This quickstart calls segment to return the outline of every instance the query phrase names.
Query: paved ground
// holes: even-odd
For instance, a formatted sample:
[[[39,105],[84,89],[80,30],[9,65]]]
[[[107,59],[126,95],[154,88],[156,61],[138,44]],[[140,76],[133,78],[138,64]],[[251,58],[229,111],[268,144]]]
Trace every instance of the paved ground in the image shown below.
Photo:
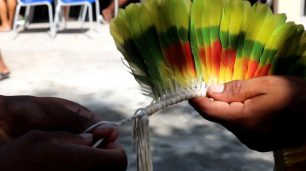
[[[98,33],[90,31],[79,31],[77,23],[68,24],[69,30],[59,33],[55,39],[48,37],[47,29],[41,29],[45,25],[35,25],[29,30],[21,33],[16,37],[11,33],[0,33],[0,48],[12,72],[11,78],[0,82],[0,94],[9,95],[25,94],[39,96],[55,96],[69,99],[82,104],[102,115],[108,120],[119,120],[132,115],[135,109],[147,105],[150,101],[142,95],[136,82],[121,62],[121,55],[117,51],[108,30],[108,26],[103,26]],[[161,111],[151,118],[151,136],[154,161],[154,170],[159,171],[257,171],[266,171],[273,170],[273,159],[271,153],[260,153],[249,150],[244,146],[230,133],[218,125],[203,120],[186,102]],[[132,129],[131,125],[120,127],[120,143],[127,149],[129,161],[129,171],[135,170],[135,156],[131,133]]]

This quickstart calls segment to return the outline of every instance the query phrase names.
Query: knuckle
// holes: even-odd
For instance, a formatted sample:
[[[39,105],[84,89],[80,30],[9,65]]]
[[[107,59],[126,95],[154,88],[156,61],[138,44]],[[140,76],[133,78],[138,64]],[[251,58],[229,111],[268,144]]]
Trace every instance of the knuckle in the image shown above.
[[[115,127],[111,127],[110,130],[111,135],[116,136],[118,135],[117,129]]]
[[[263,85],[268,86],[272,86],[277,84],[277,83],[276,79],[278,78],[272,77],[262,77],[261,82]]]
[[[231,82],[231,86],[226,86],[228,87],[227,90],[228,93],[233,96],[238,96],[240,93],[243,87],[243,84],[241,80],[236,80]]]

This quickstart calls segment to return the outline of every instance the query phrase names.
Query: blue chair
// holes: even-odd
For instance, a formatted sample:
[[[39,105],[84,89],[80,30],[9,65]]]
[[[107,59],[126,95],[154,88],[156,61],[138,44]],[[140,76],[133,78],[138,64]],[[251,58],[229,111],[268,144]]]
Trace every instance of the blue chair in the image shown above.
[[[21,7],[26,7],[25,18],[25,22],[24,26],[26,27],[29,22],[29,18],[31,7],[42,5],[46,5],[48,7],[49,19],[50,31],[52,34],[53,30],[53,21],[52,6],[51,4],[53,0],[18,0],[18,4],[16,8],[14,20],[13,30],[16,34],[17,32],[17,28],[19,24],[18,23],[18,18],[20,11]]]
[[[81,10],[83,14],[82,15],[82,23],[81,28],[82,28],[85,21],[86,13],[88,8],[89,22],[91,23],[91,27],[92,29],[93,19],[93,13],[92,4],[95,3],[96,9],[97,23],[99,24],[101,18],[99,6],[99,0],[58,0],[56,6],[54,22],[53,27],[53,31],[52,35],[55,36],[59,25],[61,15],[62,17],[63,10],[62,12],[63,7],[68,6],[80,6],[85,10]]]

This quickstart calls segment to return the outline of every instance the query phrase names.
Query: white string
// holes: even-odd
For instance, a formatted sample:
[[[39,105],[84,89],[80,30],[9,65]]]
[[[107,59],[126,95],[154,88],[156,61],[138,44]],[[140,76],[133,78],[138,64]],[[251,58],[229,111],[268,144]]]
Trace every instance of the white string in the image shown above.
[[[134,141],[136,144],[137,158],[136,162],[138,171],[153,171],[153,166],[151,157],[150,142],[149,122],[149,116],[144,114],[142,117],[139,117],[133,120],[133,137]]]
[[[153,115],[154,113],[167,107],[178,103],[187,100],[197,97],[206,95],[206,87],[203,88],[200,88],[182,91],[178,91],[175,95],[167,96],[158,100],[146,107],[137,109],[133,116],[129,118],[124,119],[120,121],[112,122],[114,121],[100,121],[89,127],[85,130],[84,129],[83,133],[87,133],[89,132],[98,126],[105,124],[111,124],[117,127],[129,122],[137,118],[141,117],[145,114],[149,116]]]
[[[116,122],[106,121],[101,121],[87,128],[83,133],[87,133],[91,131],[95,128],[100,125],[107,124],[111,124],[118,127],[133,120],[133,136],[136,143],[137,149],[137,171],[152,171],[153,169],[150,149],[149,130],[149,117],[158,111],[167,107],[178,103],[187,100],[197,97],[206,95],[206,91],[207,87],[205,86],[198,86],[192,89],[187,89],[179,90],[174,94],[166,95],[162,98],[152,103],[148,107],[137,109],[133,116]],[[103,141],[103,139],[99,139],[92,147],[97,148]]]

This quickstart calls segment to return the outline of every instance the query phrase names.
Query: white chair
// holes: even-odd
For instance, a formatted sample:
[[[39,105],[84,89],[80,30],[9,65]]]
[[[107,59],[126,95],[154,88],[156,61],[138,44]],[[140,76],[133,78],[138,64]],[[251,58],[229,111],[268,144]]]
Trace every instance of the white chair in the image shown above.
[[[62,16],[63,11],[63,7],[68,6],[81,6],[82,20],[81,18],[82,22],[81,29],[83,26],[85,21],[87,10],[88,8],[89,21],[91,25],[91,29],[93,26],[93,13],[92,4],[95,3],[96,9],[97,22],[99,26],[99,24],[102,16],[100,15],[99,0],[58,0],[56,6],[54,22],[53,27],[53,31],[52,35],[55,36],[57,32],[60,20],[60,16]]]
[[[114,16],[118,16],[117,15],[119,7],[119,5],[118,0],[114,0],[114,8],[115,6],[114,12]]]
[[[30,16],[29,18],[30,14],[31,7],[43,5],[45,5],[48,7],[49,19],[50,32],[52,33],[53,31],[53,21],[52,6],[51,4],[53,0],[18,0],[18,4],[16,8],[14,20],[13,29],[14,32],[17,33],[17,29],[19,24],[18,22],[18,18],[20,11],[21,7],[26,7],[25,18],[24,28],[25,26],[26,28],[29,23],[31,17]]]

